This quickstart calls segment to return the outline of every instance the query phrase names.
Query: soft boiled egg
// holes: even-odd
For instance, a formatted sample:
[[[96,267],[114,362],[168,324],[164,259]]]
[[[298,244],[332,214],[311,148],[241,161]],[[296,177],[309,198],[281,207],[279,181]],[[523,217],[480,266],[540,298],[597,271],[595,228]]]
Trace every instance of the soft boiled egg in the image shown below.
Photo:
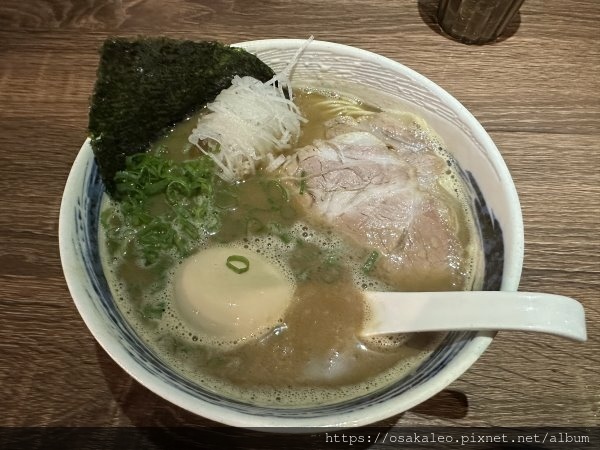
[[[178,269],[175,279],[175,306],[185,322],[198,331],[221,341],[233,342],[259,336],[273,328],[280,322],[292,299],[294,288],[293,283],[282,268],[274,264],[262,255],[246,248],[235,246],[225,246],[206,249],[188,257]]]

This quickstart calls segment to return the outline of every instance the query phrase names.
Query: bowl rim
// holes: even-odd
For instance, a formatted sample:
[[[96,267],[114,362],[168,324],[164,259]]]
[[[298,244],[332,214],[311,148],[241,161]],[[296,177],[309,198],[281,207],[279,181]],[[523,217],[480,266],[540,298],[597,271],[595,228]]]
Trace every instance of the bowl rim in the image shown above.
[[[69,174],[64,190],[59,217],[59,243],[61,262],[69,291],[79,313],[95,339],[114,361],[139,383],[170,402],[203,417],[232,426],[263,430],[276,427],[279,432],[284,431],[283,427],[292,432],[305,432],[314,427],[330,429],[341,429],[371,424],[406,411],[440,392],[472,366],[492,342],[495,332],[478,332],[440,372],[421,384],[395,397],[363,409],[314,418],[261,416],[232,410],[226,407],[212,404],[184,393],[160,378],[150,373],[127,353],[118,340],[104,325],[95,307],[90,301],[82,282],[83,270],[74,248],[71,220],[77,197],[81,191],[87,165],[93,158],[89,137],[79,151]],[[434,82],[400,63],[378,54],[359,48],[331,42],[314,40],[309,47],[370,60],[407,75],[433,92],[452,108],[463,122],[467,123],[489,152],[500,178],[504,194],[510,206],[508,222],[514,227],[512,241],[505,245],[505,254],[510,251],[513,261],[509,266],[505,260],[501,290],[517,291],[523,263],[524,247],[524,232],[520,205],[514,183],[505,162],[497,148],[483,127],[461,103]],[[271,49],[296,49],[306,43],[306,39],[262,39],[231,44],[253,52]]]

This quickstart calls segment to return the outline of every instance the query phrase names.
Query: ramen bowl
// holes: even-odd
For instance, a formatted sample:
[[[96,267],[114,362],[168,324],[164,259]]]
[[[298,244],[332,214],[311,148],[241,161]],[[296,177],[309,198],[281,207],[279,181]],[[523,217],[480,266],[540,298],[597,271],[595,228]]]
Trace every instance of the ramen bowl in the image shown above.
[[[65,278],[78,311],[96,340],[121,367],[141,384],[170,402],[196,414],[224,424],[255,429],[282,427],[291,430],[309,430],[313,427],[346,428],[370,424],[403,412],[435,395],[463,374],[480,357],[495,336],[493,332],[448,332],[439,346],[408,374],[385,387],[353,399],[325,405],[289,407],[262,406],[227,398],[190,381],[165,363],[149,348],[125,319],[116,305],[103,272],[98,241],[99,213],[104,189],[88,139],[83,145],[76,158],[67,181],[61,205],[59,229],[60,251]],[[517,291],[523,260],[523,225],[517,193],[508,170],[498,150],[481,125],[457,100],[431,81],[399,63],[368,51],[328,42],[314,41],[305,49],[294,70],[292,81],[301,84],[303,79],[323,87],[356,86],[391,97],[405,110],[423,117],[442,139],[459,164],[472,189],[472,199],[482,236],[485,255],[483,290]],[[305,41],[281,39],[244,42],[237,45],[257,55],[277,72],[285,67]]]

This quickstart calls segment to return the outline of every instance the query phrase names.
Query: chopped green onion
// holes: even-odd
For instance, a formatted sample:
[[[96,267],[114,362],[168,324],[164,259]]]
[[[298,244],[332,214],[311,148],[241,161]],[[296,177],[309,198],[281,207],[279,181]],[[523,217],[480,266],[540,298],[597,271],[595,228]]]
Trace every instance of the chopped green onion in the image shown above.
[[[148,304],[143,307],[142,312],[142,316],[147,319],[152,319],[156,320],[161,319],[163,314],[165,310],[165,302],[160,302],[156,304]]]
[[[304,194],[306,187],[306,171],[302,169],[301,173],[300,188],[299,193],[300,195]]]
[[[247,235],[249,235],[263,231],[265,228],[264,224],[258,219],[253,217],[251,217],[247,219],[246,224],[246,231]]]
[[[270,180],[265,187],[265,191],[267,195],[267,198],[273,209],[277,209],[287,202],[289,198],[287,191],[279,182],[274,180]]]
[[[249,269],[250,264],[249,260],[245,257],[240,255],[232,255],[227,258],[226,265],[229,269],[238,274],[246,273]]]
[[[379,253],[376,251],[372,251],[366,261],[362,268],[363,273],[368,274],[372,271],[379,256]]]
[[[280,233],[278,236],[281,240],[283,243],[288,244],[292,241],[292,237],[290,234],[286,233]]]
[[[214,204],[214,165],[209,158],[200,158],[177,162],[169,159],[164,151],[156,154],[150,152],[131,155],[126,158],[126,168],[115,175],[116,190],[115,195],[118,205],[113,214],[105,212],[102,223],[108,236],[117,239],[125,239],[129,242],[127,251],[142,259],[145,266],[153,265],[160,256],[173,250],[180,256],[186,256],[192,251],[196,241],[205,233],[210,233],[219,227],[219,211]]]
[[[235,193],[223,189],[216,192],[214,201],[217,208],[224,210],[234,209],[238,206],[239,202],[238,197]]]
[[[164,179],[166,180],[162,180],[146,185],[143,190],[144,194],[149,196],[157,194],[163,192],[165,188],[169,184],[169,180]]]
[[[176,204],[183,198],[190,197],[192,194],[191,190],[187,181],[183,181],[178,179],[172,181],[168,180],[162,180],[165,184],[166,189],[165,194],[167,201],[171,204]]]

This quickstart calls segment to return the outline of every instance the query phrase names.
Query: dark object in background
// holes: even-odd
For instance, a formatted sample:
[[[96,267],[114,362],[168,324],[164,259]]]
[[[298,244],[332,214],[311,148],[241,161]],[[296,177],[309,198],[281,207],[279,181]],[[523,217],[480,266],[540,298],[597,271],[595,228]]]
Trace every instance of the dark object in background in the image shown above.
[[[493,41],[500,36],[520,8],[524,0],[440,0],[437,15],[438,22],[443,31],[452,37],[466,44],[483,44]]]
[[[114,177],[117,171],[124,169],[127,156],[147,151],[151,143],[163,134],[170,127],[214,99],[221,90],[229,87],[234,76],[251,76],[265,82],[274,77],[274,72],[258,58],[242,49],[215,42],[196,42],[163,38],[144,38],[132,40],[114,38],[106,41],[102,48],[96,83],[89,114],[89,130],[92,146],[101,176],[107,190],[111,195],[115,193]]]

